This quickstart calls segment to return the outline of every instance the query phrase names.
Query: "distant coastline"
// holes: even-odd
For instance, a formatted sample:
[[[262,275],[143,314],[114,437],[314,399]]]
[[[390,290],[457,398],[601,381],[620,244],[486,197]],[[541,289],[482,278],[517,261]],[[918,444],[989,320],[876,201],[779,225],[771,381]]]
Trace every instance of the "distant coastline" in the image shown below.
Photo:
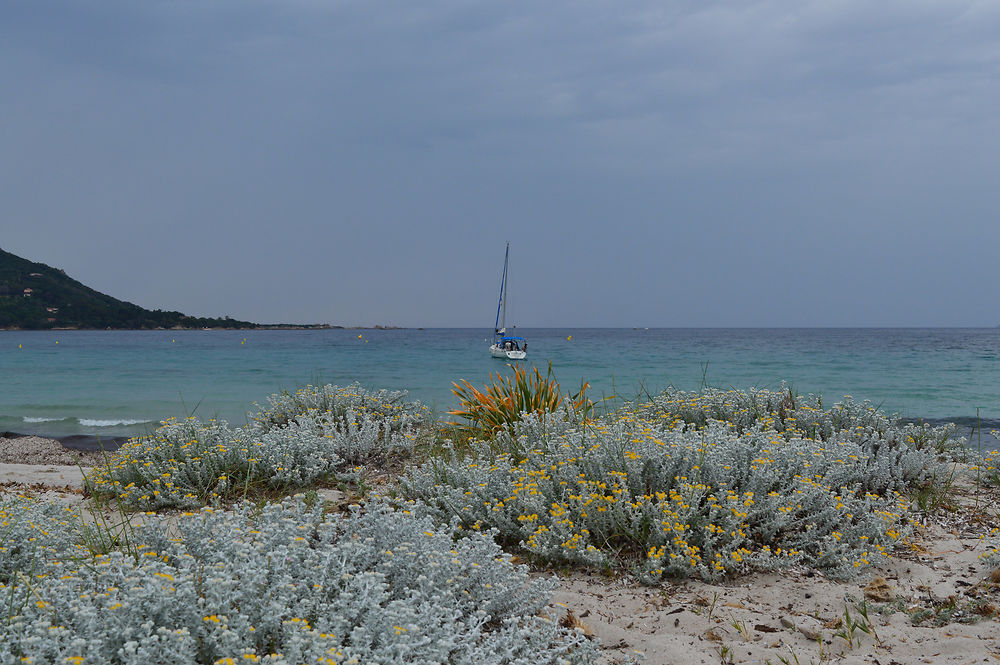
[[[150,330],[307,330],[339,328],[328,324],[263,324],[235,319],[229,316],[209,317],[194,317],[178,311],[151,310],[97,291],[70,277],[63,271],[43,263],[31,261],[0,249],[0,330],[12,331],[45,330],[114,330],[127,331]]]
[[[182,326],[162,327],[89,327],[75,326],[44,328],[26,328],[18,326],[0,326],[0,331],[17,332],[43,332],[47,331],[60,332],[85,331],[89,332],[112,331],[140,332],[167,331],[223,331],[246,330],[310,330],[333,329],[344,329],[344,327],[325,324],[284,324],[262,325],[255,324],[249,327],[234,327],[219,326],[191,327]]]
[[[278,330],[282,331],[301,330],[410,330],[406,327],[377,325],[371,326],[348,326],[327,324],[253,324],[249,326],[208,326],[204,327],[188,326],[156,327],[142,327],[138,328],[126,327],[88,327],[74,326],[43,328],[25,328],[18,326],[0,326],[0,331],[22,331],[29,332],[52,331],[126,331],[133,332],[170,330],[175,331],[209,331],[216,330],[221,331],[244,330]]]

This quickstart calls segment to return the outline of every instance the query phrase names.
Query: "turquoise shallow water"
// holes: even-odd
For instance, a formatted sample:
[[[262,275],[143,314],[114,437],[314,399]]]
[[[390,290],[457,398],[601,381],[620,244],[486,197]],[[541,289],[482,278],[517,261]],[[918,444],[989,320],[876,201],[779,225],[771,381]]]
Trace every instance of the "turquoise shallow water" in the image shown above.
[[[488,357],[486,329],[239,331],[0,331],[0,430],[60,437],[82,433],[110,437],[143,433],[165,417],[192,414],[243,424],[254,401],[263,402],[269,394],[313,382],[346,384],[357,381],[370,388],[407,389],[412,397],[441,412],[455,405],[450,382],[464,378],[481,385],[491,371],[506,370],[504,362]],[[697,390],[701,385],[778,388],[783,380],[799,393],[819,393],[830,403],[847,393],[908,417],[973,422],[977,415],[988,421],[1000,420],[1000,329],[517,329],[529,342],[529,362],[544,369],[549,361],[562,385],[575,390],[583,378],[592,384],[591,396],[633,398],[641,390],[656,391],[670,385]]]

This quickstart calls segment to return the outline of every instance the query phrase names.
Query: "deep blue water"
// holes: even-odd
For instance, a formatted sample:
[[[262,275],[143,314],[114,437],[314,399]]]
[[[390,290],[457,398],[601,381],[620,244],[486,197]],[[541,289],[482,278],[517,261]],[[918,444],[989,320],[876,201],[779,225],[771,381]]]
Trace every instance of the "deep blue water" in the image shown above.
[[[507,370],[504,362],[489,357],[486,329],[239,331],[0,331],[0,430],[56,436],[91,433],[109,437],[142,433],[165,417],[193,414],[243,424],[254,402],[264,402],[268,394],[317,382],[344,385],[356,381],[370,388],[403,389],[440,413],[455,405],[450,383],[464,378],[481,385],[491,372]],[[1000,419],[1000,329],[517,329],[529,342],[529,362],[545,369],[550,362],[563,387],[576,390],[583,379],[591,383],[591,396],[633,398],[641,391],[655,392],[669,385],[692,390],[701,386],[778,388],[784,379],[796,392],[821,394],[830,405],[846,393],[911,418],[950,419]]]

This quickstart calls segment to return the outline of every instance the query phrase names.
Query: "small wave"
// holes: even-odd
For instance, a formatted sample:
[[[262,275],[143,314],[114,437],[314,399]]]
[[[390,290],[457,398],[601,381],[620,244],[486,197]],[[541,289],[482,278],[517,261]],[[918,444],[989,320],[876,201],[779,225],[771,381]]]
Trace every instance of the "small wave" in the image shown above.
[[[56,422],[66,420],[69,418],[59,417],[32,417],[26,416],[22,418],[22,422],[29,423]]]
[[[149,420],[139,419],[90,419],[80,418],[78,421],[80,425],[91,427],[104,427],[141,424],[153,422]]]

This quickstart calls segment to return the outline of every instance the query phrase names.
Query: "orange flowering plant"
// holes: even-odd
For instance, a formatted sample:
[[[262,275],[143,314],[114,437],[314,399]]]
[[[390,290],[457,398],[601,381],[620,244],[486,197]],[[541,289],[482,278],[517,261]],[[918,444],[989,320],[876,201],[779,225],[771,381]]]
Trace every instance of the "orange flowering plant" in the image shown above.
[[[481,391],[466,380],[454,384],[453,392],[461,402],[460,408],[449,411],[450,415],[458,416],[468,421],[470,432],[489,438],[510,424],[520,421],[526,413],[549,413],[565,408],[574,413],[586,417],[594,408],[593,402],[585,395],[590,383],[582,383],[579,392],[564,395],[553,375],[551,362],[544,377],[534,365],[529,373],[524,367],[509,365],[513,370],[513,375],[490,374],[490,383]]]

